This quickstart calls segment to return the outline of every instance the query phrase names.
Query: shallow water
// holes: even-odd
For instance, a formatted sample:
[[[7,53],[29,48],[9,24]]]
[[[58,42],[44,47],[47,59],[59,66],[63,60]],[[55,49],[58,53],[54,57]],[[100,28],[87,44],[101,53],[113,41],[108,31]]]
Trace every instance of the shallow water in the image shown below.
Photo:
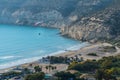
[[[68,50],[72,50],[77,49],[86,45],[86,43],[82,43],[82,42],[71,39],[70,39],[60,36],[59,31],[58,29],[45,28],[25,26],[18,26],[4,25],[0,25],[0,69],[2,69],[10,67],[17,65],[34,61],[39,59],[44,56],[56,54],[61,53],[68,49]]]

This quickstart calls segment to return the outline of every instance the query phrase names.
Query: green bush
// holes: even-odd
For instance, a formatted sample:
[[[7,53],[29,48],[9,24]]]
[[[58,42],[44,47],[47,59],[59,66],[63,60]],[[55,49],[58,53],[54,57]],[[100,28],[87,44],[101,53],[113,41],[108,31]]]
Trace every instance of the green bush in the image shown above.
[[[71,63],[68,68],[68,69],[72,70],[70,69],[74,70],[77,70],[81,72],[85,72],[94,71],[99,67],[98,63],[95,61],[90,61],[89,60],[79,63],[73,64],[75,63]]]
[[[95,53],[89,53],[86,55],[93,56],[99,56]]]
[[[58,72],[55,74],[56,78],[57,76],[59,80],[69,80],[71,78],[74,80],[75,80],[75,75],[70,73],[71,72],[65,72],[61,71],[63,72]]]
[[[46,75],[42,72],[38,73],[36,73],[28,75],[25,77],[25,80],[43,80],[45,76]]]

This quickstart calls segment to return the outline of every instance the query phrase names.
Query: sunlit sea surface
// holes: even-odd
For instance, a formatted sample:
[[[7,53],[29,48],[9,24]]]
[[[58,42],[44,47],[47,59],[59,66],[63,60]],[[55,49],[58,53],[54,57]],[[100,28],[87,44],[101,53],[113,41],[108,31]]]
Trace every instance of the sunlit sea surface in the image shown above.
[[[45,28],[29,26],[20,26],[4,25],[0,25],[0,69],[8,68],[14,66],[38,60],[39,59],[44,56],[52,55],[61,53],[66,51],[67,50],[74,50],[78,49],[87,45],[87,43],[82,43],[82,42],[71,39],[66,38],[61,36],[58,29]]]

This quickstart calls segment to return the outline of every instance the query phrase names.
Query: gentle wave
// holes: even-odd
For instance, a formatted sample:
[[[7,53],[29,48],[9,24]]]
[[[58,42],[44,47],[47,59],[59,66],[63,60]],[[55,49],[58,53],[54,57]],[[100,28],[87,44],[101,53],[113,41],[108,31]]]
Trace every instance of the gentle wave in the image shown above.
[[[33,62],[38,60],[42,58],[42,57],[51,56],[59,54],[66,52],[68,51],[66,50],[77,50],[86,46],[90,44],[86,42],[87,43],[82,43],[78,45],[75,45],[71,47],[64,50],[62,50],[55,52],[48,54],[50,55],[47,54],[43,56],[36,57],[24,59],[19,60],[11,62],[4,64],[0,64],[0,69],[10,68],[11,67],[16,66],[27,63]],[[15,56],[5,56],[7,57],[3,57],[3,59],[12,58],[17,57]],[[10,64],[11,64],[11,65],[10,66]]]
[[[75,45],[71,47],[66,49],[67,51],[72,50],[77,50],[90,44],[87,42],[85,42],[77,45]]]
[[[0,57],[1,60],[10,59],[17,57],[18,56],[2,56],[4,57]]]
[[[40,57],[35,57],[33,58],[23,59],[12,62],[6,63],[7,64],[2,64],[0,65],[0,69],[4,69],[9,68],[15,66],[16,66],[27,63],[33,62],[40,59]]]

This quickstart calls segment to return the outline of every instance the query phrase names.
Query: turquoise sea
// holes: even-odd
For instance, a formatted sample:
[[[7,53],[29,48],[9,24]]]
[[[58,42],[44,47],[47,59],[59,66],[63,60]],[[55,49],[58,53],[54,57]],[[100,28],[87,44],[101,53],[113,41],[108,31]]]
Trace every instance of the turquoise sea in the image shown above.
[[[66,51],[67,50],[74,50],[79,49],[79,48],[87,45],[87,43],[84,43],[76,40],[70,39],[63,37],[59,34],[59,30],[57,29],[45,28],[29,26],[20,26],[4,25],[0,25],[0,69],[8,68],[14,66],[38,60],[39,59],[44,56],[52,55],[61,53]]]

